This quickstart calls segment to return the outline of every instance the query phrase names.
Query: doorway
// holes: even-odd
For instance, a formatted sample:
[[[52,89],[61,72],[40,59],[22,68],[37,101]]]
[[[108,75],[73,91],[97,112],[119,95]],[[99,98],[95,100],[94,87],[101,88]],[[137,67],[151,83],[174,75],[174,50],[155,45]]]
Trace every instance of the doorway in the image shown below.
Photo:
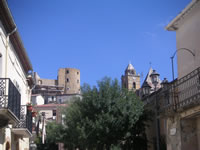
[[[10,150],[10,143],[8,142],[6,142],[6,150]]]

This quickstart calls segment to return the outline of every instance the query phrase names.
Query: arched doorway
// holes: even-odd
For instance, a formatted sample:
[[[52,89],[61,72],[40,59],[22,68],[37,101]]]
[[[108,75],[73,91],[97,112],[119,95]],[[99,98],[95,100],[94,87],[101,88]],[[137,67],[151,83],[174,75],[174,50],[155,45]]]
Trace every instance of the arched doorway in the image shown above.
[[[6,142],[6,150],[10,150],[10,143],[8,142]]]

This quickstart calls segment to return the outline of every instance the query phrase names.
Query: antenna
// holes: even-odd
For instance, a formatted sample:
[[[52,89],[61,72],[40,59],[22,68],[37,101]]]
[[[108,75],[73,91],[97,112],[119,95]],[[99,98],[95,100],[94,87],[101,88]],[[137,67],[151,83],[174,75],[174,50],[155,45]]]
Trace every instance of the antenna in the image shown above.
[[[140,76],[141,80],[141,83],[143,83],[143,73],[142,71]]]
[[[152,65],[151,60],[149,63],[151,69]]]

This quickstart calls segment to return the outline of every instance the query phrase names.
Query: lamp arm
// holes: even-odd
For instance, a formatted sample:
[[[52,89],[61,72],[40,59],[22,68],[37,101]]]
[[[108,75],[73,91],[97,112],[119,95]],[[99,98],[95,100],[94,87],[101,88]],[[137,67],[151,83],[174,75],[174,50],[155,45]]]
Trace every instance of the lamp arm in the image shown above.
[[[194,52],[191,50],[187,48],[181,48],[177,49],[174,53],[171,58],[173,59],[175,55],[178,51],[183,50],[190,52],[193,56],[195,56]]]

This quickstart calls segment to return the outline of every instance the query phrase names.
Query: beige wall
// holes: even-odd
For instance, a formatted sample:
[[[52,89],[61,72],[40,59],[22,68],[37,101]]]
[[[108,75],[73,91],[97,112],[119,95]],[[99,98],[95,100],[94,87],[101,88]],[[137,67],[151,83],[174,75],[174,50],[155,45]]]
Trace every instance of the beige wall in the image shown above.
[[[57,81],[56,80],[48,79],[42,79],[38,80],[38,83],[36,84],[40,84],[41,82],[41,85],[56,85],[57,83],[56,84]]]
[[[31,97],[32,103],[34,105],[43,105],[45,102],[44,97],[41,95],[35,95]]]
[[[128,87],[129,90],[132,90],[133,88],[133,84],[134,82],[136,86],[135,90],[136,88],[136,90],[140,88],[140,76],[138,75],[132,75],[130,76],[130,75],[125,77],[128,78],[126,80]]]
[[[180,50],[181,51],[177,52],[178,60],[178,78],[180,78],[189,73],[198,67],[200,67],[200,2],[198,2],[195,7],[191,10],[189,14],[184,17],[180,23],[180,24],[177,31],[176,30],[177,49],[183,48],[187,48],[191,50],[195,53],[195,57],[193,57],[188,51]]]

